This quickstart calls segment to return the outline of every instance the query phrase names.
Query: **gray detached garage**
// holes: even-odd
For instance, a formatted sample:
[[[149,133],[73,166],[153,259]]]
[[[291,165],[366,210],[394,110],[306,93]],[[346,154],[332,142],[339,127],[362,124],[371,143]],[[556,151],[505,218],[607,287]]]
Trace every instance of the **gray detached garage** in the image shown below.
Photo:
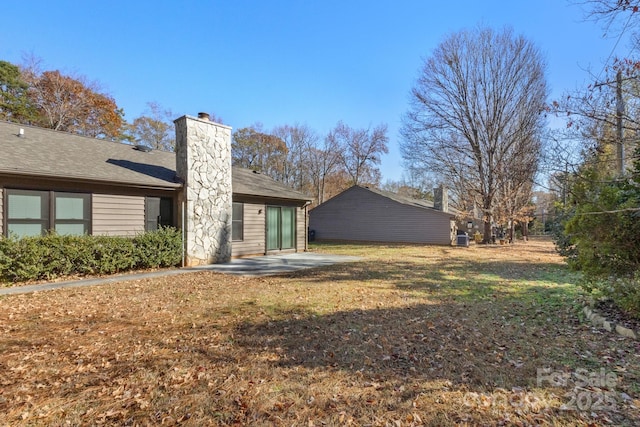
[[[417,243],[444,245],[450,245],[455,241],[456,227],[454,214],[449,212],[445,196],[435,205],[444,207],[444,211],[434,208],[434,203],[426,200],[413,199],[377,189],[360,186],[354,186],[309,211],[309,226],[317,240],[362,241],[374,242]]]

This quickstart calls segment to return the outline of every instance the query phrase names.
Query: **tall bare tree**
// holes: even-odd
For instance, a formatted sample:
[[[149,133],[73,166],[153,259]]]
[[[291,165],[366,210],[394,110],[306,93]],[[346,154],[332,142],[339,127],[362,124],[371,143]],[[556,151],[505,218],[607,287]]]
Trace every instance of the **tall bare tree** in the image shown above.
[[[285,125],[276,127],[272,133],[283,141],[287,147],[286,156],[283,163],[282,178],[283,182],[293,188],[300,191],[305,191],[309,190],[313,187],[312,180],[309,168],[310,158],[310,148],[317,146],[319,138],[316,132],[306,125],[295,124],[293,125]]]
[[[327,183],[333,175],[335,175],[339,170],[340,155],[342,148],[336,139],[326,136],[321,143],[324,145],[314,144],[307,145],[307,153],[308,163],[306,166],[310,172],[313,187],[314,203],[317,205],[323,203],[331,194],[327,194]]]
[[[152,148],[168,151],[175,151],[175,132],[173,132],[174,127],[172,122],[175,117],[171,110],[163,108],[156,102],[147,102],[147,110],[144,114],[134,120],[130,126],[130,130],[135,141],[140,144],[148,146]]]
[[[447,177],[457,177],[459,182],[465,182],[460,199],[470,198],[479,200],[483,214],[485,240],[489,239],[498,194],[505,180],[500,174],[539,154],[539,144],[534,143],[539,139],[545,119],[543,113],[548,92],[545,76],[545,64],[540,52],[531,42],[507,29],[499,31],[481,27],[456,33],[444,40],[425,61],[420,75],[411,92],[410,105],[403,122],[401,151],[405,161]]]
[[[381,155],[388,152],[388,147],[387,126],[383,124],[371,129],[355,129],[348,126],[340,121],[336,126],[329,134],[327,138],[342,148],[340,152],[340,160],[345,171],[350,176],[352,185],[357,185],[363,182],[378,184],[380,180],[380,173],[377,166],[381,161]]]

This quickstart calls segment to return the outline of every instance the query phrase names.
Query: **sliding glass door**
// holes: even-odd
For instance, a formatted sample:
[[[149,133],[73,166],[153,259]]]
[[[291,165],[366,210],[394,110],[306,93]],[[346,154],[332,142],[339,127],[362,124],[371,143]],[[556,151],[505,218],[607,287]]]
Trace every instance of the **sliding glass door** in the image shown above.
[[[267,251],[290,249],[295,248],[295,207],[268,206],[266,212],[266,241]]]

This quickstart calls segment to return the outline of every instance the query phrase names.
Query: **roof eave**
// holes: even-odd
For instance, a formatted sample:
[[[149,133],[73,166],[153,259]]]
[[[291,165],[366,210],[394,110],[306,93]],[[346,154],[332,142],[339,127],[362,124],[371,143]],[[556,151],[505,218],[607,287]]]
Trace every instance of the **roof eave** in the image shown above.
[[[292,201],[296,201],[301,202],[299,201],[309,202],[309,203],[313,201],[313,199],[308,197],[284,197],[261,194],[239,192],[232,190],[232,194],[237,195],[250,197],[254,197],[273,200]]]
[[[90,178],[92,177],[76,176],[70,176],[62,177],[58,175],[29,171],[14,171],[0,170],[0,176],[19,177],[30,177],[48,179],[65,182],[78,182],[90,184],[100,184],[119,187],[123,187],[141,189],[168,190],[178,190],[184,186],[180,183],[167,183],[166,185],[134,182],[126,181],[118,181]]]

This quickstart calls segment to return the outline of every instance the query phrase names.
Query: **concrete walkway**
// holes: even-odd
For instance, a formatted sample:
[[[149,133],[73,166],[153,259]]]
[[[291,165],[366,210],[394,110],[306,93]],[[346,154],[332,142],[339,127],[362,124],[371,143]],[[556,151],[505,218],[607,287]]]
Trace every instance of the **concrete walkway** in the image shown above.
[[[248,258],[234,259],[227,263],[158,271],[153,272],[124,274],[100,278],[84,279],[4,288],[0,288],[0,295],[22,294],[53,289],[81,287],[105,284],[118,282],[176,275],[198,271],[215,271],[221,273],[255,277],[281,274],[303,269],[326,266],[339,263],[359,261],[361,257],[302,252],[288,254],[264,256]]]

